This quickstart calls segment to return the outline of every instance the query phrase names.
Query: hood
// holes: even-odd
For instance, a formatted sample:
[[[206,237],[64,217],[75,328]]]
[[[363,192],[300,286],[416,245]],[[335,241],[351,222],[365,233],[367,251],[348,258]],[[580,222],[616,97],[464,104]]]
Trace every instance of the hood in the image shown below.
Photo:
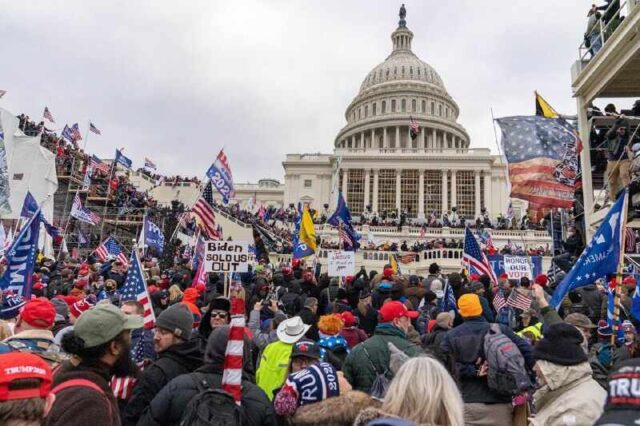
[[[592,370],[589,362],[585,362],[571,366],[563,366],[542,360],[537,361],[547,384],[542,388],[547,387],[549,390],[554,391],[567,385],[586,377],[590,377],[592,374]]]
[[[204,360],[205,364],[219,367],[223,367],[227,346],[230,326],[225,325],[225,326],[218,327],[212,331],[208,338],[204,356]],[[243,350],[243,369],[247,369],[250,365],[252,358],[250,351],[251,343],[245,334],[243,334],[244,341]]]
[[[203,361],[203,355],[202,348],[197,339],[192,339],[185,342],[172,346],[164,352],[159,355],[162,357],[167,357],[184,366],[191,371],[202,365]]]
[[[363,392],[357,391],[349,391],[336,397],[326,399],[316,403],[302,406],[298,408],[292,420],[292,424],[303,426],[317,425],[318,426],[352,424],[358,415],[359,412],[368,407],[376,407],[381,405],[381,403],[372,399],[370,396]]]

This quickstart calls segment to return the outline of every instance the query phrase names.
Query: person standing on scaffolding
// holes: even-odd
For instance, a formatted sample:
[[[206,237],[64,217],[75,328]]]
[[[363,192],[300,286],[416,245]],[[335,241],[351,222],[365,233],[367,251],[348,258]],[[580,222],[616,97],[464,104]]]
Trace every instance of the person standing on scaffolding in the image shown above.
[[[606,176],[608,184],[608,195],[610,200],[614,201],[619,191],[630,184],[630,176],[629,171],[631,154],[629,143],[629,121],[622,115],[618,117],[613,126],[606,134],[607,146],[607,163]]]

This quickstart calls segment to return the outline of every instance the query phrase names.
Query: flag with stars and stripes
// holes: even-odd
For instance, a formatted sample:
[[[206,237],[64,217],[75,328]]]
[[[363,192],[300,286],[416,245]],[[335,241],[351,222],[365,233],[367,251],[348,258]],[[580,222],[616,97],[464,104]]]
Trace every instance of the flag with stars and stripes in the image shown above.
[[[105,262],[110,256],[114,256],[117,260],[126,265],[128,264],[128,260],[126,256],[117,242],[113,237],[108,237],[105,241],[101,243],[95,251],[95,254],[100,258],[101,262]]]
[[[78,193],[76,193],[74,198],[70,215],[80,221],[91,225],[95,225],[99,223],[101,219],[97,214],[88,208],[83,206],[80,198]]]
[[[218,239],[217,229],[215,221],[215,216],[212,205],[213,205],[213,197],[211,180],[206,184],[202,193],[192,208],[192,212],[195,216],[204,234],[210,239]]]
[[[594,283],[598,279],[617,272],[620,259],[626,219],[627,201],[629,191],[627,187],[619,197],[615,204],[610,209],[590,241],[563,280],[556,288],[549,305],[557,309],[566,295],[571,291],[583,286]]]
[[[536,116],[515,116],[496,119],[502,131],[502,147],[507,159],[511,186],[511,197],[527,200],[534,215],[539,216],[546,207],[571,208],[574,200],[575,181],[579,170],[577,153],[580,141],[575,129],[563,119],[555,119]]]
[[[74,125],[70,127],[66,125],[65,126],[62,132],[61,136],[66,139],[73,143],[75,143],[80,140],[82,140],[81,133],[80,135],[79,127],[77,123],[74,124]]]
[[[412,140],[415,140],[421,130],[419,126],[413,117],[410,117],[410,126],[409,124],[410,130],[410,136]]]
[[[106,163],[105,163],[100,159],[94,155],[93,155],[90,160],[89,164],[89,168],[93,170],[99,170],[105,174],[109,174],[110,170],[110,165]]]
[[[89,126],[89,131],[90,131],[98,135],[101,135],[101,131],[92,123],[90,121]]]
[[[496,294],[494,296],[493,301],[493,305],[496,311],[496,312],[500,312],[500,310],[506,306],[507,306],[507,303],[504,296],[503,292],[504,291],[500,288]]]
[[[524,311],[528,310],[531,306],[532,302],[532,298],[522,292],[517,290],[518,289],[513,289],[506,302],[510,306]]]
[[[132,250],[130,261],[130,267],[127,273],[124,285],[120,288],[119,293],[121,297],[121,301],[135,300],[142,304],[144,308],[144,324],[145,328],[149,329],[153,327],[155,323],[155,315],[151,303],[139,258],[137,252],[137,248]]]
[[[484,274],[490,277],[492,282],[497,283],[497,278],[487,258],[483,252],[470,229],[466,226],[465,231],[465,236],[462,261],[464,267],[466,264],[469,273],[478,273],[480,276]]]
[[[55,123],[55,121],[50,111],[49,112],[48,106],[47,108],[46,105],[43,113],[43,117],[52,123]]]

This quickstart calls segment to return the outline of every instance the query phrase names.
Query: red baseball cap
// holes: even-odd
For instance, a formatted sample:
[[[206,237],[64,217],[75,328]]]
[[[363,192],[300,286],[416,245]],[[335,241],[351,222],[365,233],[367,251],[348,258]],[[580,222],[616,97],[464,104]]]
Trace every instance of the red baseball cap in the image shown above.
[[[390,267],[387,267],[383,268],[383,276],[388,277],[392,276],[393,274],[393,269]]]
[[[389,322],[397,318],[403,317],[407,317],[413,319],[417,318],[419,316],[419,312],[415,311],[409,311],[406,306],[402,303],[398,301],[391,301],[386,303],[380,308],[379,312],[381,316],[383,322]]]
[[[351,327],[355,325],[356,325],[356,319],[354,315],[350,312],[349,311],[345,311],[340,314],[340,316],[343,321],[345,326],[347,327]]]
[[[36,398],[45,398],[49,392],[52,381],[52,372],[48,365],[43,359],[36,355],[24,352],[11,352],[6,354],[0,355],[0,401]],[[39,380],[39,384],[32,387],[25,388],[21,386],[17,389],[11,389],[11,384],[17,380],[24,380],[27,379],[31,380],[35,379]]]
[[[48,329],[54,324],[56,312],[53,304],[47,298],[36,298],[27,302],[20,312],[20,318],[31,326],[39,328]]]

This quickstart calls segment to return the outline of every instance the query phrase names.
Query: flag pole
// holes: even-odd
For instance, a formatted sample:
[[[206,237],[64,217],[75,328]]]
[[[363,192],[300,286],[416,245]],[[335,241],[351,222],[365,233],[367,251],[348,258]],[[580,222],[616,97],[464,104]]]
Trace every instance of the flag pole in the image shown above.
[[[620,248],[618,269],[616,277],[616,281],[614,301],[613,322],[612,328],[611,345],[615,345],[617,334],[619,327],[620,303],[622,288],[622,277],[624,265],[626,236],[626,231],[624,228],[626,227],[627,219],[628,198],[629,192],[627,187],[623,195],[625,197],[623,202],[622,213],[622,219],[620,222]]]

